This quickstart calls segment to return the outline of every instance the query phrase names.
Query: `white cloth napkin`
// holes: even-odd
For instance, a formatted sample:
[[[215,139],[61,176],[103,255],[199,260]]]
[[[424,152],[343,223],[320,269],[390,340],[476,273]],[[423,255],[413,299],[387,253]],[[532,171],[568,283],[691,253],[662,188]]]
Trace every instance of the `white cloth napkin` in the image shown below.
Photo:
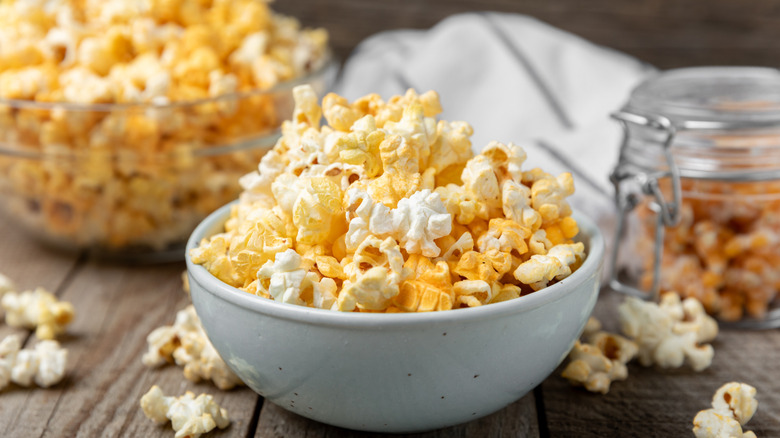
[[[570,170],[574,176],[576,191],[570,203],[598,223],[610,247],[615,216],[613,192],[608,176],[617,158],[622,133],[618,124],[609,118],[610,113],[619,109],[626,101],[632,88],[654,71],[652,67],[626,55],[593,44],[527,16],[486,12],[455,15],[444,20],[429,30],[398,30],[379,33],[362,42],[346,61],[335,91],[351,100],[372,92],[378,93],[385,98],[403,93],[410,87],[422,92],[432,89],[439,93],[444,111],[440,117],[447,120],[465,120],[474,127],[473,145],[476,152],[492,140],[523,145],[528,155],[527,168],[538,167],[555,174]]]

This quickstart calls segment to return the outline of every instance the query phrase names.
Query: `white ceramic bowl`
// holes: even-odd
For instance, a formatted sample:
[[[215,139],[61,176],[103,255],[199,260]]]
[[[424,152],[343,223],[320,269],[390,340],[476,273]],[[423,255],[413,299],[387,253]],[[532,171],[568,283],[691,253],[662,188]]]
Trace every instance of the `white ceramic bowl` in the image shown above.
[[[345,313],[279,303],[238,290],[213,277],[206,269],[187,260],[192,300],[209,338],[225,361],[244,382],[267,400],[300,415],[325,423],[351,429],[385,432],[410,432],[430,430],[470,421],[494,412],[519,399],[545,379],[563,360],[580,334],[596,302],[599,288],[599,275],[604,253],[604,241],[597,227],[583,216],[574,214],[581,229],[577,239],[586,244],[587,257],[582,266],[569,277],[550,287],[517,299],[476,308],[412,314],[377,314]],[[215,212],[199,225],[188,242],[188,251],[204,238],[220,231],[230,211],[227,206]]]

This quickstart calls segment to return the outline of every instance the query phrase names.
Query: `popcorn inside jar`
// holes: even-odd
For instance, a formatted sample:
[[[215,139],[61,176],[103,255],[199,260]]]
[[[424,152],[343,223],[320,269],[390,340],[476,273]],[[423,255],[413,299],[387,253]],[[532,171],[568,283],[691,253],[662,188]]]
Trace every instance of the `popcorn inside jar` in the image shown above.
[[[736,323],[746,327],[766,328],[780,326],[780,307],[777,299],[780,277],[775,268],[780,260],[780,223],[777,219],[780,201],[780,102],[765,91],[780,85],[780,72],[771,69],[702,67],[669,71],[637,87],[626,107],[615,116],[624,126],[626,134],[618,163],[613,174],[621,217],[617,238],[621,239],[624,256],[613,253],[612,288],[649,296],[671,290],[699,300],[708,312],[722,321]]]
[[[130,248],[161,250],[173,244],[182,244],[195,225],[211,211],[239,195],[238,177],[251,170],[276,139],[281,121],[290,117],[293,106],[291,88],[305,81],[324,91],[334,77],[328,49],[328,34],[322,29],[304,29],[296,19],[273,12],[265,1],[223,0],[173,7],[159,0],[141,2],[64,0],[55,2],[6,1],[0,4],[0,189],[3,210],[38,237],[67,248],[95,248],[120,255]]]
[[[524,169],[525,153],[520,146],[492,142],[475,156],[470,139],[473,130],[467,123],[436,120],[441,108],[438,95],[432,91],[420,94],[413,90],[385,101],[374,93],[351,102],[333,93],[324,97],[321,104],[310,86],[294,88],[295,106],[293,118],[282,125],[283,136],[259,164],[258,170],[242,177],[243,192],[233,206],[223,231],[205,239],[190,252],[191,259],[222,281],[246,292],[284,303],[349,312],[421,312],[480,306],[520,297],[556,283],[573,273],[586,257],[584,244],[573,240],[579,231],[566,198],[575,192],[571,174],[551,175],[540,169]]]

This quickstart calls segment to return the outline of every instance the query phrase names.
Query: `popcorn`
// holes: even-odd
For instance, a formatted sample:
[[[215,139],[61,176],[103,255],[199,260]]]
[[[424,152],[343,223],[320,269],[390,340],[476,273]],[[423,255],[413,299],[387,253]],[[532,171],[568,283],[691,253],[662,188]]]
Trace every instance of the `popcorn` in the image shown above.
[[[46,340],[38,342],[33,349],[21,349],[22,337],[18,335],[12,335],[5,338],[0,343],[0,391],[11,382],[24,386],[30,386],[33,381],[39,386],[46,388],[58,383],[64,378],[67,359],[67,350],[62,348],[56,341]]]
[[[774,182],[731,182],[682,179],[682,192],[694,195],[684,197],[680,208],[683,218],[678,226],[667,228],[663,244],[662,262],[659,281],[662,291],[676,290],[683,297],[693,297],[701,301],[707,311],[722,321],[737,321],[746,317],[763,319],[780,289],[780,277],[776,271],[764,267],[776,265],[779,237],[776,225],[776,204],[770,200],[780,191],[780,185]],[[635,248],[647,248],[641,261],[640,287],[648,288],[652,281],[652,253],[656,216],[645,203],[635,210],[641,226],[637,228]],[[670,196],[671,187],[663,183],[661,188],[665,196]]]
[[[64,331],[66,326],[71,322],[74,316],[73,306],[67,302],[60,302],[53,294],[40,287],[32,291],[27,291],[20,293],[9,291],[4,294],[0,303],[5,310],[7,324],[14,327],[35,328],[36,337],[43,340],[51,340]]]
[[[4,275],[0,273],[0,298],[2,298],[4,294],[8,292],[15,291],[16,287],[14,283],[11,279]]]
[[[583,385],[588,391],[606,394],[609,390],[611,383],[616,380],[625,380],[628,375],[626,364],[637,354],[637,344],[619,335],[599,331],[589,336],[589,343],[582,343],[578,340],[569,354],[570,362],[562,373],[563,377],[568,379],[571,383]]]
[[[756,389],[749,385],[736,382],[730,382],[720,387],[713,396],[711,409],[703,410],[698,413],[694,419],[694,425],[693,432],[697,438],[732,437],[755,438],[755,434],[751,431],[743,432],[742,428],[752,417],[757,409],[758,403],[755,399]]]
[[[218,278],[249,293],[291,304],[342,311],[375,312],[420,312],[479,306],[516,298],[569,276],[585,258],[584,245],[572,241],[579,230],[565,199],[574,190],[570,175],[551,176],[540,170],[522,171],[526,155],[520,146],[492,142],[476,157],[471,151],[471,127],[465,122],[436,121],[441,109],[436,92],[419,94],[412,90],[384,101],[375,93],[351,102],[335,94],[326,95],[320,107],[310,86],[295,88],[296,108],[292,119],[283,123],[281,138],[255,171],[241,178],[244,191],[225,225],[225,231],[205,240],[191,254],[193,262],[202,264]],[[556,213],[542,215],[533,202],[536,192],[536,204]],[[328,125],[318,126],[323,116]]]
[[[630,296],[618,307],[622,331],[637,342],[639,349],[639,362],[645,366],[656,364],[664,368],[678,368],[686,362],[696,371],[700,371],[710,366],[714,353],[712,346],[706,343],[714,339],[717,334],[717,323],[705,313],[702,305],[692,298],[688,298],[682,302],[677,294],[669,292],[662,295],[660,304],[650,303]]]
[[[550,280],[566,278],[572,271],[571,267],[584,258],[584,246],[581,242],[575,244],[563,244],[552,247],[546,255],[534,255],[527,261],[520,264],[514,272],[515,278],[522,283],[530,285],[535,291],[547,286]]]
[[[197,382],[203,379],[213,381],[218,388],[226,390],[243,383],[227,366],[216,351],[203,330],[198,317],[193,306],[189,305],[184,309],[177,312],[175,323],[171,326],[158,327],[147,336],[148,350],[143,356],[142,361],[146,366],[155,367],[174,362],[178,365],[184,367],[183,374],[189,381]]]
[[[266,150],[261,146],[245,147],[249,138],[261,136],[277,128],[289,104],[258,92],[321,70],[328,59],[328,36],[323,29],[303,29],[297,20],[274,13],[266,2],[253,0],[229,0],[176,6],[166,0],[135,2],[68,1],[32,2],[18,0],[0,3],[0,99],[27,100],[29,104],[2,104],[2,141],[41,156],[41,160],[1,159],[0,170],[7,208],[16,218],[58,243],[117,250],[138,246],[158,250],[182,241],[205,215],[236,197],[240,189],[235,182],[249,171]],[[128,104],[110,108],[103,105]]]
[[[224,430],[230,423],[227,411],[215,402],[213,396],[206,394],[202,394],[197,397],[189,390],[181,397],[166,396],[158,386],[154,385],[141,399],[140,404],[145,416],[159,424],[164,424],[170,420],[174,429],[176,438],[197,438],[217,427]]]

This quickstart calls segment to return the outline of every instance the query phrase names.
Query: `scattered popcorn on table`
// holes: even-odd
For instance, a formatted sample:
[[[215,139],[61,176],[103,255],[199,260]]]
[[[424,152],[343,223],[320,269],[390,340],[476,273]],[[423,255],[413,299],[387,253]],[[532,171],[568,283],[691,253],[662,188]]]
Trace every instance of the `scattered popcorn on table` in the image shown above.
[[[639,346],[639,362],[646,367],[655,364],[663,368],[678,368],[687,362],[696,372],[710,367],[714,353],[713,347],[706,343],[711,341],[717,336],[718,330],[717,322],[705,312],[702,304],[692,297],[681,301],[676,293],[668,292],[662,295],[660,303],[646,302],[630,296],[618,307],[620,323],[623,333],[633,339]]]
[[[624,380],[629,376],[626,364],[636,356],[638,348],[636,343],[619,335],[600,331],[601,324],[597,319],[590,317],[583,333],[583,338],[587,339],[587,344],[578,340],[569,354],[570,362],[562,373],[562,377],[568,379],[572,384],[584,386],[588,391],[605,394],[609,391],[611,383],[616,380]]]
[[[14,327],[35,328],[35,333],[38,338],[44,340],[51,340],[64,331],[66,326],[73,320],[74,314],[73,306],[68,302],[58,301],[55,295],[39,287],[32,291],[27,291],[19,293],[13,292],[8,292],[4,294],[0,303],[5,310],[5,318],[7,324]]]
[[[60,382],[64,378],[67,359],[67,350],[60,347],[58,342],[50,340],[39,341],[33,349],[22,349],[22,337],[18,335],[9,335],[0,342],[0,391],[11,382],[27,387],[34,383],[41,387],[47,388]]]
[[[477,156],[471,150],[472,128],[466,123],[435,119],[442,110],[436,92],[420,94],[411,89],[386,101],[373,93],[351,103],[339,95],[327,94],[320,105],[312,88],[303,85],[294,89],[296,107],[292,119],[283,123],[282,135],[273,150],[260,161],[257,171],[240,179],[244,190],[225,225],[225,231],[205,240],[190,253],[192,261],[202,265],[221,280],[244,291],[289,304],[345,311],[376,312],[419,312],[478,306],[518,298],[568,277],[586,258],[584,244],[572,242],[579,230],[566,200],[575,190],[570,173],[553,176],[539,169],[522,170],[527,155],[521,147],[492,142]],[[328,126],[319,126],[323,115]]]
[[[272,134],[293,104],[284,92],[258,93],[320,71],[329,58],[327,31],[302,28],[298,20],[273,12],[267,1],[241,0],[178,2],[155,0],[132,2],[67,0],[47,1],[11,0],[0,2],[0,120],[0,141],[26,156],[0,156],[0,190],[10,212],[24,224],[56,243],[117,249],[135,245],[160,249],[184,239],[204,216],[239,194],[238,178],[249,171],[267,149],[261,146],[228,152],[217,149],[247,142],[248,138]]]
[[[757,436],[751,431],[743,431],[742,427],[752,418],[758,408],[758,403],[755,399],[756,389],[744,383],[730,382],[720,387],[713,396],[711,409],[703,410],[698,413],[694,419],[693,432],[697,438],[754,438]]]
[[[150,419],[159,424],[164,424],[170,420],[174,430],[176,438],[197,438],[217,427],[224,430],[230,423],[227,411],[219,406],[210,394],[201,394],[196,398],[192,392],[188,391],[181,397],[165,396],[159,386],[155,385],[141,398],[140,405],[145,415]]]
[[[197,382],[203,379],[212,380],[217,387],[224,390],[230,389],[243,383],[227,366],[216,351],[204,332],[193,306],[190,305],[177,313],[174,325],[160,327],[151,332],[147,337],[148,351],[144,354],[142,361],[146,366],[154,367],[173,362],[184,367],[183,374],[189,381]]]

